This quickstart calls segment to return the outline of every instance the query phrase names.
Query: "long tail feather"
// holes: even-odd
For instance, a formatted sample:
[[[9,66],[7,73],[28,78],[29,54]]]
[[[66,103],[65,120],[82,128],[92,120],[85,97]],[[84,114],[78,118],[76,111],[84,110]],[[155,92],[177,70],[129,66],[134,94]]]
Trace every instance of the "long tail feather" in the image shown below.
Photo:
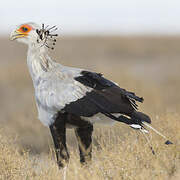
[[[144,133],[148,133],[148,130],[143,126],[146,126],[152,130],[165,139],[166,139],[165,143],[166,145],[173,144],[170,140],[168,140],[166,136],[165,136],[157,130],[154,128],[149,124],[147,123],[151,123],[151,119],[145,114],[141,112],[137,112],[137,111],[133,113],[131,118],[127,118],[126,116],[121,115],[118,117],[117,117],[110,113],[105,113],[103,114],[110,118],[116,120],[114,121],[122,122],[129,125],[130,127],[134,129],[139,130]],[[153,152],[152,148],[151,146],[151,149]]]
[[[151,129],[159,135],[165,139],[166,139],[165,145],[166,143],[166,145],[173,144],[172,142],[168,140],[168,138],[161,133],[150,125],[145,122],[142,122],[144,125]]]
[[[141,130],[141,131],[145,138],[151,150],[153,155],[155,155],[155,152],[151,144],[150,139],[146,136],[145,132]]]

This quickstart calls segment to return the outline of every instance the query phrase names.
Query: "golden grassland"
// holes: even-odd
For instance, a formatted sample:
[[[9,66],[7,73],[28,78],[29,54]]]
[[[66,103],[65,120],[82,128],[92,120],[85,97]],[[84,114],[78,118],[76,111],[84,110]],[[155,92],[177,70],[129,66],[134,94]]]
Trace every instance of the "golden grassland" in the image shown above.
[[[68,130],[67,137],[68,145],[71,157],[69,165],[67,169],[67,180],[152,180],[176,180],[180,179],[180,122],[179,118],[180,114],[180,73],[179,69],[180,65],[180,37],[62,37],[58,42],[55,52],[52,52],[52,56],[65,65],[69,65],[88,69],[104,73],[105,77],[109,78],[118,83],[122,87],[134,91],[138,95],[142,95],[145,99],[144,104],[139,104],[139,108],[151,116],[152,120],[152,125],[165,134],[174,144],[168,146],[164,144],[164,139],[151,132],[150,135],[151,142],[156,154],[153,155],[146,141],[140,132],[134,130],[124,124],[116,123],[112,127],[99,125],[95,126],[93,145],[93,158],[92,163],[88,166],[82,168],[79,162],[78,150],[73,130]],[[26,51],[25,47],[14,42],[10,42],[5,38],[1,38],[0,41],[0,70],[0,139],[0,179],[5,180],[57,180],[62,179],[62,171],[58,169],[55,160],[55,155],[53,149],[53,145],[48,128],[44,127],[37,118],[37,112],[33,95],[33,89],[31,80],[26,65]]]

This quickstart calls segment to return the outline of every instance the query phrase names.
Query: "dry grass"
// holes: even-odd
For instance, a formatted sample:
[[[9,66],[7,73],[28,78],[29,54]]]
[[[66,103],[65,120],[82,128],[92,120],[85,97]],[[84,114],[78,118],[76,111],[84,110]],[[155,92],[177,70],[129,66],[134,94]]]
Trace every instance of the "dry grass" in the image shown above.
[[[134,91],[145,98],[144,104],[140,105],[140,109],[146,112],[152,117],[153,125],[156,127],[173,141],[175,145],[167,146],[162,143],[165,141],[153,133],[150,134],[151,139],[156,155],[152,155],[147,143],[141,134],[122,124],[115,124],[112,128],[96,126],[94,134],[93,161],[88,167],[81,167],[79,161],[77,145],[74,138],[74,134],[72,130],[68,130],[68,144],[71,157],[70,163],[67,170],[67,180],[82,180],[86,179],[97,180],[101,180],[105,179],[110,180],[176,180],[180,179],[180,124],[179,120],[180,98],[180,86],[179,82],[180,74],[179,70],[180,64],[179,60],[180,54],[179,48],[180,42],[180,37],[128,37],[72,38],[64,38],[60,41],[54,56],[59,58],[63,64],[87,68],[96,71],[103,72],[105,76],[119,83],[121,87],[125,87],[130,90]],[[57,180],[62,179],[62,172],[56,166],[52,143],[49,130],[40,123],[37,119],[37,113],[34,101],[32,83],[27,70],[25,59],[26,58],[24,46],[16,43],[11,43],[5,38],[0,40],[0,48],[3,50],[0,55],[0,81],[1,85],[0,92],[0,115],[0,175],[0,179],[5,180],[17,179],[20,180],[32,179],[43,180]]]

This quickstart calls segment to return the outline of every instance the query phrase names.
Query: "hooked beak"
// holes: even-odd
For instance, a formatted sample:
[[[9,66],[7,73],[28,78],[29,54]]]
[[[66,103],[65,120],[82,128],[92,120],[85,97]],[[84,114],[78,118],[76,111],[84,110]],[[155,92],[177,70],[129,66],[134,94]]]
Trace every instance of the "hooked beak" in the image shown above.
[[[17,30],[16,30],[12,32],[10,36],[10,40],[15,40],[15,39],[27,36],[27,34],[20,32]]]

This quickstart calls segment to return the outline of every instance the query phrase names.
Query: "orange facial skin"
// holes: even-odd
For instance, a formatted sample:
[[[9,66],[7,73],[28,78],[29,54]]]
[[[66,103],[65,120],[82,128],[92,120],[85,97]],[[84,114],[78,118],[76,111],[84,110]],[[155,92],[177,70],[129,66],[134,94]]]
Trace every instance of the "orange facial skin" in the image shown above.
[[[23,25],[17,30],[20,34],[21,33],[25,35],[27,35],[32,29],[32,27],[28,25]]]

